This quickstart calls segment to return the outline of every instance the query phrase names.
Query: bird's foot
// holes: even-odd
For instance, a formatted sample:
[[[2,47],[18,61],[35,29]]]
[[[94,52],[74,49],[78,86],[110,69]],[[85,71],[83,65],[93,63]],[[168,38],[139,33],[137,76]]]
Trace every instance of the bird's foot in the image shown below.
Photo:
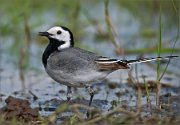
[[[72,95],[71,87],[67,86],[67,102],[68,104],[71,99]]]
[[[71,99],[72,95],[72,94],[73,93],[67,93],[67,102],[68,104]]]
[[[91,105],[94,95],[94,91],[92,87],[90,86],[88,86],[86,87],[90,96],[89,105],[90,108],[91,106]],[[87,118],[91,118],[91,113],[89,109],[86,114]]]
[[[94,91],[92,87],[91,86],[87,86],[87,89],[90,96],[89,106],[91,106],[92,101],[94,96]]]

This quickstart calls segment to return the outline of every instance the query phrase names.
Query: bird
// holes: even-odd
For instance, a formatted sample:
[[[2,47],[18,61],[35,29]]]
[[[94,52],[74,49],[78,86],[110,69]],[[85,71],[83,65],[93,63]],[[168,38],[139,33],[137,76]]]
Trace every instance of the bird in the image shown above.
[[[89,93],[90,95],[89,105],[90,107],[94,96],[94,91],[91,85],[97,81],[100,81],[104,79],[107,75],[117,70],[124,69],[129,69],[132,64],[134,64],[156,60],[169,59],[176,57],[178,56],[172,56],[174,55],[163,57],[147,58],[131,60],[121,60],[107,57],[98,55],[92,52],[76,47],[74,47],[74,39],[73,34],[67,27],[61,26],[55,26],[51,28],[44,32],[39,32],[39,35],[47,37],[49,40],[49,42],[42,56],[42,62],[47,73],[51,78],[57,82],[66,86],[67,86],[67,101],[70,101],[72,95],[72,91],[71,88],[74,87],[85,87]]]

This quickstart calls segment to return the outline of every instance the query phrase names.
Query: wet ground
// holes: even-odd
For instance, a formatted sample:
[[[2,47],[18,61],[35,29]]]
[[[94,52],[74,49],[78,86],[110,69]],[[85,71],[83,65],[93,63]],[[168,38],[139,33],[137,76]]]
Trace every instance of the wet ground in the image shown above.
[[[99,83],[94,83],[93,86],[95,93],[94,99],[91,106],[98,110],[98,114],[106,113],[111,111],[117,107],[121,107],[128,111],[137,112],[137,95],[138,87],[142,89],[141,104],[141,112],[140,117],[145,118],[156,115],[160,118],[164,119],[165,118],[174,119],[175,123],[179,121],[180,115],[180,87],[178,83],[178,79],[176,75],[166,74],[165,75],[161,82],[162,87],[160,100],[161,102],[161,111],[157,110],[155,106],[156,100],[156,85],[155,76],[153,76],[153,72],[156,72],[146,64],[144,64],[137,70],[143,72],[143,77],[139,76],[137,81],[133,72],[125,70],[119,71],[116,72],[107,77],[107,79]],[[7,83],[5,84],[1,84],[1,107],[6,107],[1,109],[1,113],[2,112],[6,113],[7,120],[13,116],[16,116],[26,121],[28,116],[30,120],[36,120],[38,117],[38,112],[40,116],[46,117],[52,115],[58,107],[60,107],[64,104],[66,104],[66,86],[59,84],[55,82],[44,73],[28,72],[26,78],[26,89],[22,92],[22,84],[16,75],[16,73],[7,74],[7,70],[1,70],[1,76],[4,76],[0,83]],[[73,93],[72,100],[67,105],[80,104],[88,106],[89,99],[89,95],[85,88],[73,88]],[[57,124],[65,121],[73,115],[71,108],[62,113],[57,118]],[[145,90],[145,86],[143,80],[144,76],[149,89],[150,101],[151,102],[147,102],[147,94]],[[81,107],[80,112],[84,115],[81,117],[86,118],[87,109]],[[144,66],[152,72],[144,72]],[[20,99],[15,99],[9,96],[15,97]],[[15,83],[14,81],[19,81]]]
[[[30,103],[26,100],[16,98],[9,96],[5,101],[7,105],[5,107],[0,109],[0,114],[4,114],[4,118],[7,120],[12,120],[10,119],[16,118],[20,120],[22,120],[26,122],[31,121],[37,121],[38,119],[38,114],[39,116],[38,110],[39,112],[38,108],[34,108],[34,109],[30,107]]]
[[[87,112],[89,100],[83,97],[84,96],[73,99],[68,103],[64,100],[58,98],[57,95],[52,96],[52,99],[47,100],[45,101],[36,96],[30,92],[32,94],[22,95],[24,96],[21,95],[25,93],[18,92],[13,96],[20,96],[28,99],[22,99],[11,97],[11,96],[6,99],[5,102],[6,103],[5,107],[1,108],[0,111],[1,114],[4,114],[4,118],[8,120],[9,119],[15,118],[28,122],[39,122],[39,116],[47,117],[53,115],[57,108],[62,108],[64,104],[68,106],[69,107],[73,106],[75,104],[83,105],[87,106],[87,107],[83,107],[77,108],[82,115],[81,114],[81,119],[86,119],[86,114]],[[170,123],[176,123],[174,124],[180,123],[179,118],[180,120],[180,88],[173,89],[168,89],[163,87],[163,89],[167,89],[168,91],[172,91],[178,94],[171,94],[170,92],[166,94],[162,94],[160,98],[161,106],[161,110],[157,110],[154,104],[153,103],[155,102],[154,98],[155,94],[150,95],[151,101],[149,104],[147,101],[145,92],[143,92],[142,100],[142,104],[140,112],[140,116],[137,116],[141,119],[135,122],[142,122],[145,117],[150,122],[148,123],[152,123],[153,120],[163,120],[168,119]],[[137,108],[135,96],[129,95],[130,91],[125,90],[127,91],[121,92],[116,92],[114,96],[117,98],[113,100],[109,99],[108,95],[106,95],[106,99],[101,99],[103,98],[93,100],[92,106],[94,109],[95,113],[91,116],[96,117],[101,114],[110,112],[118,107],[122,108],[128,112],[137,112]],[[68,108],[60,112],[56,117],[55,123],[63,123],[68,121],[73,117],[74,111],[72,108]],[[109,94],[113,91],[114,87],[114,85],[110,85],[111,89],[109,90]],[[64,94],[64,91],[60,90],[58,95]],[[51,95],[47,94],[43,96],[49,96]],[[125,113],[119,113],[122,115]],[[99,87],[103,90],[104,88]],[[100,90],[98,93],[101,92]],[[97,94],[96,93],[95,98]]]

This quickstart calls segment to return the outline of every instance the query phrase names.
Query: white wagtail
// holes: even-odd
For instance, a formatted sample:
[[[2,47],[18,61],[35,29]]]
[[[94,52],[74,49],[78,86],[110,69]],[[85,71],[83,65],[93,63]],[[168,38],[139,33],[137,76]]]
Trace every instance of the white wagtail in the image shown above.
[[[45,36],[49,39],[49,43],[43,54],[42,59],[43,64],[48,75],[57,82],[61,84],[63,84],[67,86],[67,100],[69,101],[71,98],[71,87],[86,87],[90,95],[89,107],[91,104],[94,94],[94,92],[91,86],[91,84],[99,80],[100,80],[104,79],[107,75],[114,71],[121,69],[128,69],[131,64],[133,64],[155,60],[165,59],[169,59],[177,56],[158,57],[154,58],[147,58],[136,60],[121,60],[109,58],[101,56],[99,56],[91,52],[78,48],[74,47],[74,41],[72,32],[67,28],[62,26],[57,26],[50,28],[48,31],[44,32],[39,32],[39,35],[44,36]]]

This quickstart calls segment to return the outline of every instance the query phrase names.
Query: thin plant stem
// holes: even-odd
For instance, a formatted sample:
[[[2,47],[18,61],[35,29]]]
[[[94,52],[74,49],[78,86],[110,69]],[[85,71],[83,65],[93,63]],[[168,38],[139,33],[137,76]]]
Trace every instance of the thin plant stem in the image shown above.
[[[158,60],[157,63],[157,84],[156,99],[156,105],[157,109],[160,109],[160,104],[159,100],[161,88],[160,79],[159,80],[160,76],[160,72],[161,68],[160,64],[160,60]],[[157,52],[158,57],[160,57],[161,53],[162,43],[162,31],[161,16],[161,0],[160,2],[160,8],[159,23],[159,38]]]
[[[30,30],[29,27],[27,17],[26,15],[22,15],[24,16],[24,27],[25,39],[22,44],[22,46],[20,52],[19,67],[20,72],[19,73],[20,78],[22,85],[22,89],[24,93],[26,88],[25,81],[25,69],[28,62],[29,51],[28,53],[28,51],[31,38]]]
[[[112,22],[110,18],[108,9],[109,1],[110,0],[106,0],[105,3],[105,20],[107,25],[109,36],[111,40],[111,41],[115,48],[117,53],[120,54],[124,55],[124,51],[122,47],[119,47],[117,43],[120,43],[118,39],[118,42],[114,35],[114,33],[117,37],[117,33],[115,29],[112,24]]]
[[[112,42],[115,48],[118,49],[118,46],[116,42],[114,36],[113,38],[112,28],[111,30],[112,26],[111,28],[111,22],[109,16],[108,8],[109,0],[106,0],[105,3],[105,20],[108,27],[109,34]]]
[[[177,35],[174,42],[173,47],[173,48],[170,55],[172,56],[174,52],[176,43],[179,37],[180,31],[179,29],[180,25],[180,17],[177,9],[175,5],[174,0],[172,0],[173,7],[175,11],[175,12],[177,15],[178,24]],[[167,64],[162,74],[159,79],[159,81],[162,79],[165,73],[166,72],[171,59],[169,59]]]
[[[148,87],[147,83],[145,79],[145,77],[143,77],[143,79],[144,83],[147,96],[147,102],[150,103],[150,96]]]

